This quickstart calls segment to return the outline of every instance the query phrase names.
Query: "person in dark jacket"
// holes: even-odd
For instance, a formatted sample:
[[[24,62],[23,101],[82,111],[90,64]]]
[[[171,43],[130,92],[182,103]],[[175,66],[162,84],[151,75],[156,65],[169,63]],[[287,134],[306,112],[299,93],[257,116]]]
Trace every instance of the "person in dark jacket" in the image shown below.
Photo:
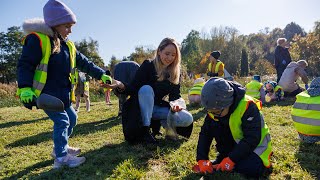
[[[287,39],[285,38],[279,38],[277,41],[277,46],[275,50],[275,54],[274,65],[276,69],[277,73],[277,83],[279,83],[281,77],[288,64],[292,61],[291,58],[288,46]]]
[[[53,132],[54,149],[51,155],[55,158],[53,168],[59,168],[64,165],[71,167],[75,167],[85,162],[85,157],[76,157],[80,153],[80,149],[69,146],[68,140],[77,122],[77,115],[74,108],[71,106],[71,102],[75,102],[74,87],[77,81],[75,67],[97,79],[111,82],[112,78],[104,73],[109,74],[89,61],[85,56],[76,50],[73,42],[68,39],[68,36],[71,32],[72,27],[76,22],[76,16],[65,4],[57,0],[49,0],[45,5],[43,9],[44,19],[34,19],[26,20],[23,25],[23,29],[27,35],[24,40],[22,54],[18,62],[17,68],[18,80],[18,89],[17,93],[21,102],[27,105],[31,103],[36,98],[45,93],[55,97],[61,100],[64,106],[64,110],[60,111],[44,110],[45,112],[54,123]]]
[[[229,172],[233,171],[244,174],[248,176],[256,177],[261,176],[265,169],[271,166],[270,160],[271,150],[271,143],[269,131],[260,112],[261,105],[260,101],[249,96],[245,95],[245,89],[239,84],[235,82],[225,80],[221,78],[212,78],[207,81],[202,90],[201,97],[201,101],[208,113],[206,117],[200,133],[197,148],[197,158],[198,164],[193,167],[194,171],[201,173],[211,173],[215,170],[225,171]],[[209,152],[213,138],[216,140],[216,146],[218,154],[214,161],[209,161]]]
[[[139,64],[134,61],[122,61],[115,65],[114,70],[114,78],[126,84],[128,84],[132,82],[135,76],[137,70],[140,66]],[[118,91],[114,91],[115,95],[118,97],[119,101],[119,110],[118,115],[121,115],[122,111],[122,107],[125,101],[127,100],[128,96],[127,94],[118,93]]]
[[[139,103],[141,112],[144,135],[142,140],[148,143],[155,143],[156,141],[150,133],[149,129],[151,122],[151,118],[160,121],[170,138],[176,139],[176,128],[181,127],[192,127],[193,121],[193,116],[184,108],[185,104],[181,104],[178,102],[185,102],[181,100],[180,89],[180,72],[181,54],[177,43],[174,39],[168,38],[164,38],[161,42],[156,51],[156,57],[152,60],[145,60],[137,71],[134,80],[129,84],[113,79],[114,85],[105,85],[105,87],[117,88],[117,90],[131,96],[138,95]],[[167,95],[169,102],[163,100]]]

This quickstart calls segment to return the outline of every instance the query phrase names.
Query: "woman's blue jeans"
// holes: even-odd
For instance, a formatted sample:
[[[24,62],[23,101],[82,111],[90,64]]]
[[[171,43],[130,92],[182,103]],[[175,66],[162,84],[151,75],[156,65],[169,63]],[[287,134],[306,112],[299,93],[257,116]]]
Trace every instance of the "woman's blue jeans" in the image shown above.
[[[69,138],[72,133],[73,129],[73,128],[77,123],[77,115],[74,108],[71,106],[62,111],[62,112],[51,111],[45,110],[45,112],[54,123],[53,130],[53,136],[54,148],[56,155],[56,157],[62,157],[67,155],[68,141]]]
[[[151,119],[160,120],[161,124],[164,128],[168,128],[167,120],[171,122],[172,126],[177,127],[186,127],[190,125],[193,121],[193,117],[192,116],[187,110],[183,110],[179,112],[173,113],[175,115],[169,115],[170,111],[170,107],[163,107],[155,105],[154,104],[154,92],[151,86],[147,85],[143,85],[139,90],[138,95],[141,114],[143,126],[150,126],[151,123]],[[171,119],[166,119],[169,118]]]

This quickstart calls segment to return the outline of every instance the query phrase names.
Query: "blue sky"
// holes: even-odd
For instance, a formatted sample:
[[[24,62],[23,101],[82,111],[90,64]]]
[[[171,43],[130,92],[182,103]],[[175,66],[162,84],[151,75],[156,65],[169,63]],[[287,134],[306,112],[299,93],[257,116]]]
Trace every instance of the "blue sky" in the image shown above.
[[[76,15],[78,22],[74,27],[70,39],[74,41],[79,41],[85,38],[91,38],[99,42],[99,53],[107,64],[111,57],[113,55],[120,59],[124,56],[128,56],[134,51],[135,47],[140,45],[149,46],[156,48],[162,39],[166,37],[174,37],[180,44],[192,29],[200,31],[209,32],[212,27],[227,26],[231,26],[237,28],[241,34],[245,34],[256,33],[260,30],[268,27],[272,29],[276,27],[284,28],[289,22],[295,22],[308,32],[313,28],[315,21],[320,20],[320,0],[221,0],[163,0],[159,1],[151,0],[61,0],[71,8]],[[0,9],[0,15],[1,19],[0,28],[0,32],[6,32],[8,27],[21,25],[25,19],[37,17],[43,17],[42,13],[42,9],[47,0],[1,0]]]

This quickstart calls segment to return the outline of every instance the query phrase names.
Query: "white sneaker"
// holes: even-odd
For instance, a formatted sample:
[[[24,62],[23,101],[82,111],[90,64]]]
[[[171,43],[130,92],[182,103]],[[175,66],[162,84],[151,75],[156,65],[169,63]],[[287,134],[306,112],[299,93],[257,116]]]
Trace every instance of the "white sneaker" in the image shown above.
[[[72,168],[72,167],[76,167],[80,165],[86,161],[86,158],[84,157],[79,157],[73,156],[69,154],[68,154],[65,156],[60,158],[56,158],[54,161],[53,169],[57,169],[65,165]]]
[[[68,154],[73,155],[71,156],[76,156],[80,154],[81,153],[81,149],[79,148],[72,147],[68,147],[67,150]],[[52,157],[55,158],[56,158],[56,154],[54,150],[54,148],[51,154]]]

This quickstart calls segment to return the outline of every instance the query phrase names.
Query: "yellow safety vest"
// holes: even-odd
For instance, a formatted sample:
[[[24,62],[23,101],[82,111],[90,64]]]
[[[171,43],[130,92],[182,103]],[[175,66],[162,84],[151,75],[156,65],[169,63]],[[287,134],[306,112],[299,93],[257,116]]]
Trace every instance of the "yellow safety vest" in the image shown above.
[[[51,55],[51,45],[49,36],[38,32],[33,32],[29,34],[34,34],[39,38],[40,42],[40,46],[42,50],[42,58],[34,73],[32,90],[33,90],[37,97],[40,95],[45,85],[47,78],[48,63]],[[75,103],[75,96],[74,89],[75,91],[75,86],[77,83],[77,76],[78,78],[76,67],[76,48],[73,42],[69,40],[68,40],[66,44],[67,44],[69,50],[70,58],[70,72],[69,79],[71,83],[71,98],[70,96],[71,101]],[[24,44],[24,39],[22,43]],[[20,93],[17,94],[20,95]],[[19,93],[19,88],[18,91]]]
[[[274,92],[278,92],[276,91],[281,90],[281,96],[284,96],[284,91],[283,91],[281,86],[279,85],[277,85],[274,90]]]
[[[261,110],[262,106],[261,101],[260,101],[249,96],[245,95],[245,96],[239,103],[237,107],[234,111],[230,116],[229,123],[229,125],[233,138],[237,144],[238,143],[243,139],[243,132],[241,126],[242,126],[242,122],[241,120],[243,115],[247,109],[250,102],[255,102],[259,110]],[[261,125],[262,123],[261,132],[261,138],[259,144],[255,149],[254,151],[261,159],[262,160],[265,167],[269,167],[271,166],[270,157],[272,153],[271,139],[270,136],[268,127],[264,121],[263,116],[260,111],[261,117]],[[212,113],[208,113],[209,117],[213,117]]]
[[[204,82],[202,83],[198,83],[196,84],[190,89],[189,94],[192,95],[201,95],[201,91],[205,83]]]
[[[84,91],[88,91],[89,93],[89,81],[85,81],[84,84]]]
[[[257,99],[260,99],[261,95],[260,92],[261,86],[262,88],[263,84],[255,80],[253,80],[247,84],[246,87],[246,95],[248,95]]]
[[[213,72],[212,71],[212,62],[209,63],[208,67],[208,71],[214,73],[218,73],[220,65],[222,65],[224,69],[224,65],[221,61],[217,61],[216,65]],[[224,72],[221,76],[217,76],[220,77],[224,77]]]
[[[311,97],[306,91],[299,93],[296,97],[296,101],[294,104],[292,108],[292,112],[291,113],[294,125],[297,131],[302,134],[312,136],[320,136],[320,96]]]

